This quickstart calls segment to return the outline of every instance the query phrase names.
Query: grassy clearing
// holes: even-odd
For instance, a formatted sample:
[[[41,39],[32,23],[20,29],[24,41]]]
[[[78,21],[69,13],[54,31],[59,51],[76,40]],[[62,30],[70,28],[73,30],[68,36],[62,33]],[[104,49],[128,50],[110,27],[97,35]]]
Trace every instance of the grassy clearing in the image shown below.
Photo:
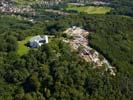
[[[18,47],[17,54],[20,56],[24,56],[22,55],[27,54],[30,49],[30,47],[29,49],[26,45],[30,39],[31,38],[34,36],[29,36],[27,37],[23,40],[22,41],[18,41]],[[53,41],[55,37],[53,36],[49,36],[49,43]],[[34,50],[37,50],[37,48],[34,48]]]
[[[28,36],[30,37],[27,37],[23,40],[22,41],[18,41],[18,52],[17,50],[18,55],[22,56],[22,55],[26,54],[29,50],[29,48],[24,44],[27,44],[29,40],[32,36]]]
[[[88,14],[107,14],[105,13],[110,12],[111,8],[109,7],[103,7],[89,6],[79,6],[71,5],[67,5],[69,6],[65,9],[68,10],[75,10],[79,12],[84,12]]]
[[[11,0],[16,3],[18,7],[21,7],[22,5],[22,7],[26,5],[33,4],[34,4],[39,1],[41,0]]]

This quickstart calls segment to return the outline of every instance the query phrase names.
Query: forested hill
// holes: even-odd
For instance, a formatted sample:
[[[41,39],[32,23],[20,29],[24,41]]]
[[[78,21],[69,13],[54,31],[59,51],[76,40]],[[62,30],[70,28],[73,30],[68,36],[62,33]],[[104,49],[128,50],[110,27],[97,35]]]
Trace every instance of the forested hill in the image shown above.
[[[5,15],[0,17],[0,36],[0,74],[0,99],[5,100],[40,100],[44,100],[55,99],[53,100],[65,99],[69,100],[73,99],[86,100],[102,99],[113,100],[118,99],[131,100],[133,91],[132,82],[132,69],[133,61],[132,50],[133,50],[132,46],[133,42],[132,35],[133,30],[132,29],[133,20],[129,17],[112,16],[102,15],[75,15],[59,18],[58,20],[54,20],[54,18],[47,23],[44,19],[41,22],[33,23],[26,21],[16,19],[18,18],[10,17]],[[88,41],[90,42],[91,46],[103,54],[108,58],[112,65],[116,67],[116,76],[112,77],[108,72],[104,72],[103,69],[92,69],[92,65],[86,62],[79,57],[76,52],[70,51],[70,46],[60,40],[61,36],[63,35],[62,31],[67,28],[73,26],[71,25],[76,25],[84,28],[89,31],[92,31],[92,35],[88,36]],[[50,43],[41,47],[36,50],[32,49],[24,55],[20,57],[17,52],[18,48],[18,44],[17,40],[25,40],[25,37],[29,36],[33,36],[37,34],[47,34],[51,35],[55,35],[57,37],[52,39]]]
[[[6,8],[5,13],[0,12],[0,100],[133,100],[133,34],[133,29],[132,4],[132,0],[106,0],[112,3],[109,5],[92,5],[76,6],[70,5],[70,7],[75,8],[75,11],[70,12],[66,9],[69,4],[62,5],[58,5],[55,7],[46,7],[35,2],[34,5],[26,2],[33,2],[36,0],[11,0],[16,2],[8,5],[8,3],[2,3],[1,11]],[[74,37],[64,34],[64,31],[76,26],[89,32],[89,35],[85,37],[85,41],[89,47],[93,48],[90,53],[97,51],[101,56],[98,58],[101,59],[106,58],[109,63],[114,69],[115,75],[111,75],[109,70],[106,69],[108,65],[104,64],[99,67],[95,67],[93,62],[87,62],[79,55],[79,51],[82,51],[82,45],[77,51],[73,50],[71,46],[66,40],[72,40],[73,42]],[[38,35],[48,35],[49,43],[43,45],[37,48],[29,48],[29,40],[33,37]],[[35,17],[26,13],[12,13],[13,8],[20,10],[21,9],[20,4],[24,10],[29,4],[36,13]],[[102,7],[102,10],[108,10],[105,8],[110,8],[109,13],[102,13],[98,14]],[[96,13],[87,13],[83,10],[90,9]],[[88,55],[86,52],[83,54]],[[9,14],[10,8],[11,10]]]

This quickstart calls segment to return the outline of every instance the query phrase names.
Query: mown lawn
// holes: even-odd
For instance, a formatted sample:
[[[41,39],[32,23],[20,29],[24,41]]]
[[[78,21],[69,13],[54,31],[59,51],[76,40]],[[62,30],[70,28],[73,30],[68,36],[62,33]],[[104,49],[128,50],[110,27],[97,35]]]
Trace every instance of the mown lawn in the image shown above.
[[[84,12],[88,14],[107,14],[105,13],[110,12],[111,8],[109,7],[103,7],[89,6],[79,6],[71,5],[67,5],[69,6],[65,9],[69,11],[70,10],[75,10],[79,12]]]
[[[18,55],[22,56],[22,55],[26,54],[29,50],[29,48],[25,45],[27,44],[29,40],[32,36],[28,36],[30,37],[27,37],[23,40],[22,41],[18,41],[18,50],[17,51]]]

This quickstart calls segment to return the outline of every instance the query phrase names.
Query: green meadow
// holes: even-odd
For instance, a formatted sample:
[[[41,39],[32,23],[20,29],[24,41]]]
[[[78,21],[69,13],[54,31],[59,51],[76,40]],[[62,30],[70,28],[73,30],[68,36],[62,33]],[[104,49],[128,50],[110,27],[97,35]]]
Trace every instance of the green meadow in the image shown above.
[[[105,13],[110,12],[111,8],[109,7],[105,7],[91,6],[79,6],[71,5],[67,5],[69,6],[65,9],[69,11],[70,10],[75,10],[79,12],[84,12],[88,14],[107,14]]]
[[[32,36],[28,36],[30,37],[27,37],[23,40],[22,41],[18,41],[18,50],[17,51],[18,55],[22,56],[23,55],[27,53],[28,53],[29,49],[26,45],[27,44],[29,40]]]

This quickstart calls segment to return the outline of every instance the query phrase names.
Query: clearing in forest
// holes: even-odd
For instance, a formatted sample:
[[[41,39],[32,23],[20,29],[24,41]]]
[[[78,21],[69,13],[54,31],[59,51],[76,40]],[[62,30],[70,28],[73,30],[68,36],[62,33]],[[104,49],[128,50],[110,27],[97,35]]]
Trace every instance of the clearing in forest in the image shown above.
[[[29,48],[25,45],[27,44],[29,40],[32,36],[29,36],[27,37],[23,40],[22,41],[18,41],[18,50],[17,51],[18,55],[22,56],[22,55],[26,54],[29,50]]]
[[[105,14],[109,12],[110,12],[111,8],[109,7],[105,7],[91,6],[79,6],[71,5],[67,5],[69,6],[65,9],[69,11],[72,10],[74,10],[80,12],[84,12],[88,14]]]

